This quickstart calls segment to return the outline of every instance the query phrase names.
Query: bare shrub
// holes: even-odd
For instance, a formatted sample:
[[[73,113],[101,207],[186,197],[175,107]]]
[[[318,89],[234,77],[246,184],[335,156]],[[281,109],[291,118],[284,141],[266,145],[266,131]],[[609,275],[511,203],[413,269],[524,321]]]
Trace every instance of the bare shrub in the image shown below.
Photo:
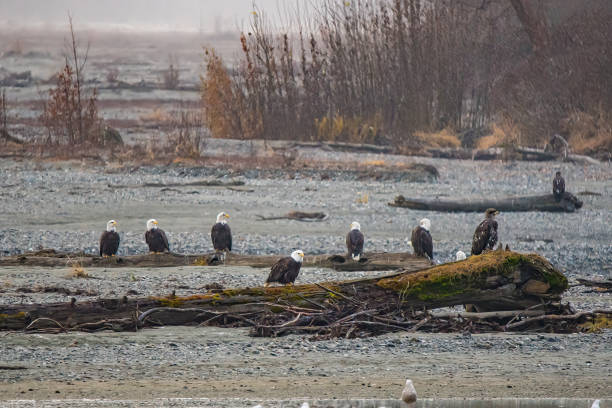
[[[559,133],[577,150],[592,151],[596,145],[603,146],[612,126],[611,116],[604,114],[612,110],[612,95],[609,91],[612,83],[612,47],[609,40],[612,36],[611,14],[603,9],[601,12],[575,15],[556,27],[550,27],[549,35],[539,34],[534,38],[545,38],[532,46],[537,52],[525,56],[501,77],[493,91],[494,107],[500,116],[510,119],[520,132],[520,139],[516,142],[526,145],[544,146],[554,134]],[[548,24],[536,24],[537,27],[544,27]]]
[[[234,92],[234,84],[220,56],[212,48],[205,48],[205,72],[201,79],[201,98],[203,110],[204,122],[211,132],[212,137],[219,138],[242,138],[247,139],[251,138],[249,132],[250,128],[246,123],[253,113],[244,109],[242,105],[244,101],[240,92]]]
[[[118,81],[119,74],[119,70],[117,68],[113,67],[107,71],[106,75],[106,79],[109,84],[116,84]]]
[[[79,145],[86,144],[99,145],[103,144],[101,120],[98,115],[97,102],[97,92],[96,88],[89,90],[84,88],[84,70],[86,65],[89,46],[84,54],[80,54],[78,44],[75,35],[71,16],[69,16],[69,23],[71,38],[68,53],[65,57],[65,67],[58,73],[55,88],[49,89],[49,98],[46,102],[41,118],[43,123],[47,130],[46,144],[71,145]]]
[[[174,57],[170,55],[169,61],[170,59],[169,65],[167,69],[163,71],[162,76],[162,84],[164,89],[173,90],[178,88],[179,84],[179,72],[177,63]]]
[[[177,112],[172,125],[172,129],[167,135],[167,145],[171,155],[181,158],[201,158],[200,146],[204,138],[204,129],[200,112],[194,111],[181,110]]]

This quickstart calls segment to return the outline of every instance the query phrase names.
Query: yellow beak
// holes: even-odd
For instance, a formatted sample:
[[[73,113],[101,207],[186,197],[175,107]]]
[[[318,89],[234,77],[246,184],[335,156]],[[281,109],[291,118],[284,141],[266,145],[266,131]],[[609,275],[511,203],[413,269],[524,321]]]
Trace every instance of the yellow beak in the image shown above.
[[[224,217],[229,219],[231,217],[227,214],[225,214]]]
[[[300,254],[300,257],[303,258],[304,258],[304,254]]]
[[[155,223],[153,224],[158,225],[158,222],[156,221],[153,222]]]

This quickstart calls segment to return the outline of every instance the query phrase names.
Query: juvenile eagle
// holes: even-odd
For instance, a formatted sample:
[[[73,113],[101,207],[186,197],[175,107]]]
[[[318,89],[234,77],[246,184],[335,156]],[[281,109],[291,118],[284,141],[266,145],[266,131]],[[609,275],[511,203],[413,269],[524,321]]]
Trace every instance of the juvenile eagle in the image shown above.
[[[485,213],[485,219],[479,224],[474,233],[471,251],[472,255],[479,255],[485,250],[492,250],[496,244],[498,239],[497,228],[498,230],[498,224],[494,217],[500,212],[493,208],[488,208]]]
[[[428,257],[429,259],[433,259],[433,244],[431,235],[429,231],[431,226],[431,221],[426,218],[420,220],[419,225],[413,229],[411,236],[411,240],[415,255],[422,257]]]
[[[348,252],[354,261],[359,261],[361,256],[363,252],[364,240],[364,234],[360,230],[360,224],[357,222],[352,222],[350,226],[351,230],[349,232],[346,237],[346,244]]]
[[[116,230],[117,223],[114,219],[107,222],[106,230],[101,234],[100,241],[99,252],[100,256],[106,257],[111,256],[115,256],[117,253],[120,241],[120,237]]]
[[[553,180],[553,195],[556,201],[560,201],[563,197],[565,190],[565,181],[563,177],[561,176],[561,172],[557,171],[554,179]]]
[[[277,282],[283,284],[293,284],[299,273],[304,258],[304,254],[300,249],[292,252],[291,256],[282,258],[275,263],[272,267],[269,275],[264,285],[266,288],[273,282]]]
[[[168,240],[165,233],[162,229],[158,228],[158,221],[154,219],[149,219],[146,224],[147,230],[145,234],[145,240],[148,245],[150,252],[154,253],[158,253],[169,252],[169,247]]]
[[[231,230],[229,225],[227,221],[230,217],[226,212],[222,212],[217,215],[216,222],[213,226],[211,232],[211,237],[214,248],[216,252],[231,252],[232,248],[232,239]]]

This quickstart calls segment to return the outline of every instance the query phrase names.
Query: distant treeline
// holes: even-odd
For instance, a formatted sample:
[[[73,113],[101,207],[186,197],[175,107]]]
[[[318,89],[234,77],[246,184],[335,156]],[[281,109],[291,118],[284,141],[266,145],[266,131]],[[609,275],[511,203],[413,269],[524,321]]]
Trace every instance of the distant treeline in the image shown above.
[[[238,64],[230,70],[212,48],[206,51],[206,71],[202,79],[204,118],[214,137],[255,139],[289,139],[367,143],[386,143],[410,150],[427,141],[423,134],[434,137],[442,131],[458,136],[464,146],[471,146],[493,127],[500,129],[497,142],[542,146],[555,132],[565,136],[576,149],[612,144],[612,68],[612,20],[609,6],[578,9],[571,16],[553,24],[549,22],[554,4],[540,0],[374,0],[342,1],[330,0],[318,4],[313,12],[296,16],[291,33],[274,28],[260,11],[254,11],[248,31],[241,35],[242,53]]]

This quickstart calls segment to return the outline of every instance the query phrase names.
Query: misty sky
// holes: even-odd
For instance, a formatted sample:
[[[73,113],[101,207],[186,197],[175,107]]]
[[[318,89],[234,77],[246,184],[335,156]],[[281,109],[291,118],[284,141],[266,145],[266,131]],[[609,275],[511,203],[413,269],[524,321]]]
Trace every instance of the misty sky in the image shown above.
[[[234,30],[247,22],[250,14],[253,10],[253,2],[249,0],[0,0],[0,22],[5,28],[12,27],[18,28],[26,26],[52,26],[65,25],[68,9],[72,14],[76,25],[110,29],[165,30],[197,31],[212,32],[220,30]],[[270,18],[276,18],[278,6],[286,7],[300,2],[305,4],[306,0],[257,0],[256,3],[259,8],[265,11]]]

